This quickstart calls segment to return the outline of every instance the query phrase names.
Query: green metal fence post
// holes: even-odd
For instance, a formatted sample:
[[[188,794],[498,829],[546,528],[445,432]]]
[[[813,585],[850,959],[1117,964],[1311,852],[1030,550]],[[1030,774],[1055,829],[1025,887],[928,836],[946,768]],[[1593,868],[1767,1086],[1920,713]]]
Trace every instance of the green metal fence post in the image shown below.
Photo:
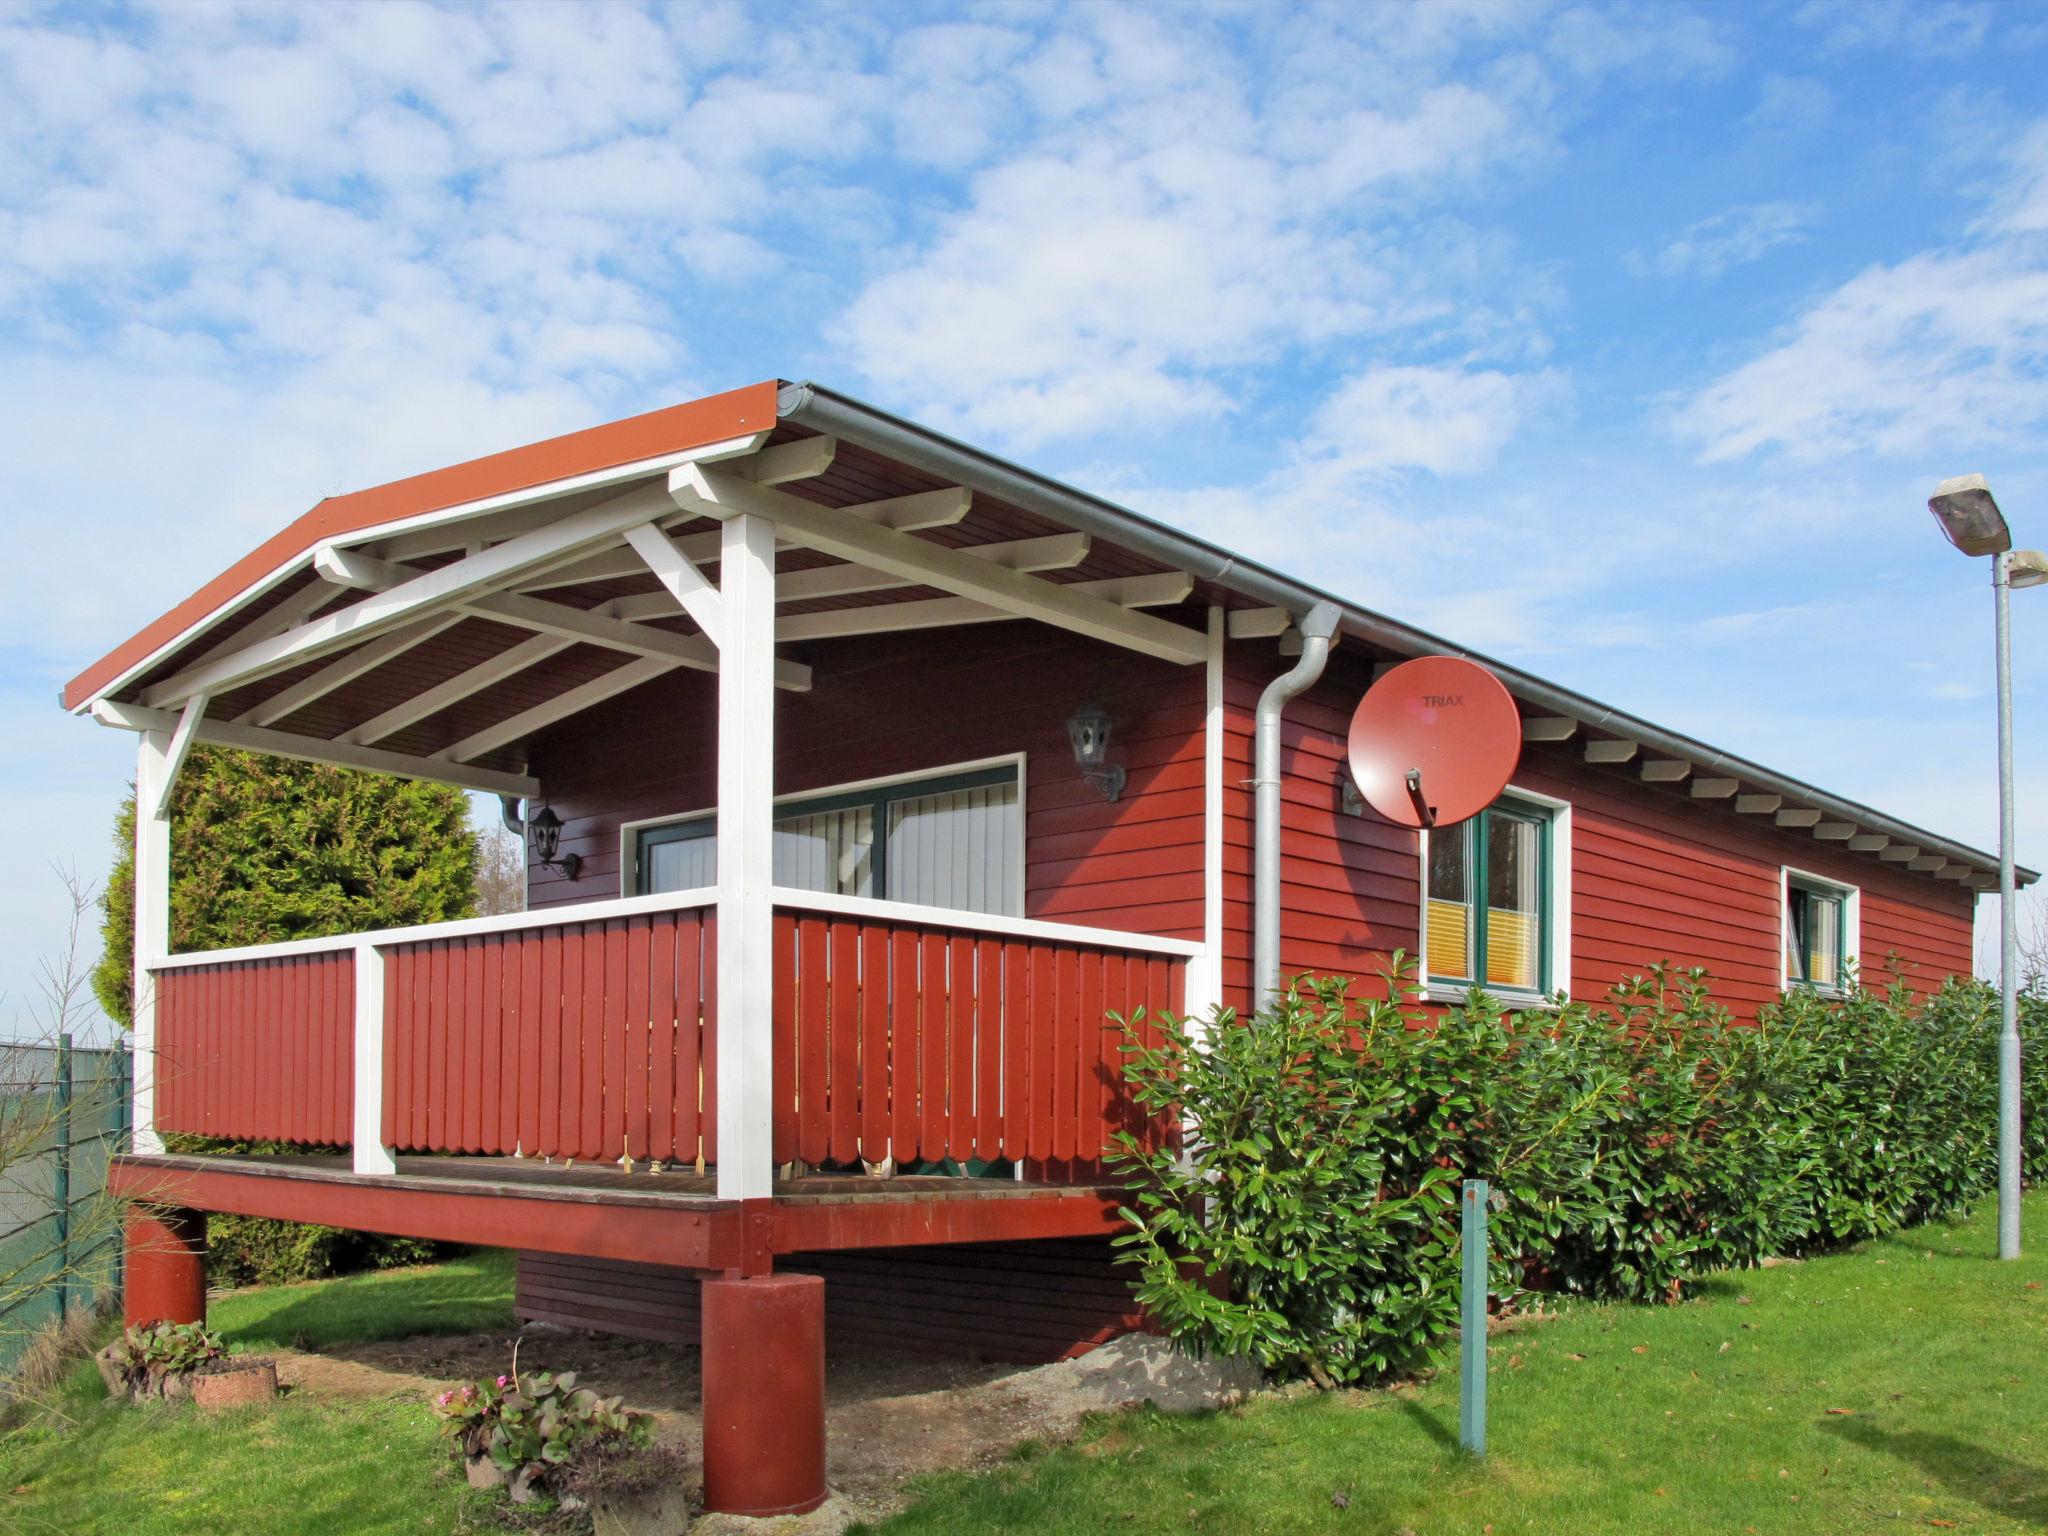
[[[1463,1271],[1461,1335],[1461,1392],[1460,1441],[1463,1448],[1475,1456],[1485,1455],[1486,1415],[1488,1257],[1486,1216],[1489,1189],[1485,1180],[1466,1180],[1463,1185]]]
[[[56,1114],[52,1200],[56,1231],[56,1251],[58,1266],[56,1285],[57,1312],[60,1325],[68,1320],[71,1264],[70,1260],[71,1172],[73,1091],[72,1072],[72,1035],[65,1033],[59,1036],[56,1059]]]
[[[116,1099],[113,1141],[114,1151],[121,1153],[131,1152],[132,1082],[132,1048],[128,1040],[117,1040],[112,1049]],[[111,1275],[111,1293],[116,1299],[123,1297],[125,1277],[125,1243],[121,1229],[118,1224],[114,1236]]]

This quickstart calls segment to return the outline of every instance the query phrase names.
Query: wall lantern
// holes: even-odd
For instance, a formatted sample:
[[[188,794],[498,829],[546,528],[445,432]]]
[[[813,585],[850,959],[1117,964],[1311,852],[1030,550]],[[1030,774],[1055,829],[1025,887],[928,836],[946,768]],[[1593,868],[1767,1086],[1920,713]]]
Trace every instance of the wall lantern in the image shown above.
[[[567,879],[576,880],[581,863],[580,856],[574,853],[558,857],[562,820],[549,805],[528,816],[527,826],[530,845],[543,868],[558,869]]]
[[[1083,775],[1110,802],[1118,801],[1123,791],[1127,776],[1124,768],[1108,761],[1109,746],[1114,722],[1101,704],[1091,699],[1080,706],[1066,721],[1077,764]]]

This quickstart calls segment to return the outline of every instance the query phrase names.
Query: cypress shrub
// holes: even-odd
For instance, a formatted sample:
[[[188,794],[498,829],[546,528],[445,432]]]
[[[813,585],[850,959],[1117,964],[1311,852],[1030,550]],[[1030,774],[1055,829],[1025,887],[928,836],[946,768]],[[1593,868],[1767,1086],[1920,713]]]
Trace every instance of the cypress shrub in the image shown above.
[[[1995,1183],[1997,996],[1981,982],[1956,980],[1919,1002],[1899,983],[1828,998],[1797,992],[1742,1026],[1714,1001],[1706,972],[1652,966],[1601,1002],[1511,1013],[1481,991],[1432,1019],[1416,1006],[1412,972],[1398,955],[1385,1000],[1354,1001],[1343,983],[1305,978],[1257,1017],[1160,1018],[1156,1046],[1127,1031],[1125,1073],[1140,1104],[1187,1127],[1175,1143],[1149,1149],[1122,1135],[1116,1165],[1130,1187],[1130,1231],[1118,1240],[1138,1297],[1175,1339],[1328,1384],[1363,1381],[1417,1364],[1455,1322],[1459,1288],[1459,1181],[1486,1178],[1492,1196],[1490,1291],[1497,1307],[1515,1309],[1540,1292],[1676,1302],[1701,1275],[1849,1243],[1957,1212]],[[2048,1167],[2048,1087],[2028,1072],[2027,1168]],[[2022,1036],[2030,1061],[2048,1041],[2048,995],[2022,998]]]

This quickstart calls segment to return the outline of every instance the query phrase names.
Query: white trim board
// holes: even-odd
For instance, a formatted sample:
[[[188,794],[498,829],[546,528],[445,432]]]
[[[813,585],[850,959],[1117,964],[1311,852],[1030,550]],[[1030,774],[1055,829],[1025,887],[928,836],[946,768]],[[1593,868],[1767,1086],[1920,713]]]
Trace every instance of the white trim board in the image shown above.
[[[1548,895],[1551,919],[1546,948],[1552,991],[1542,998],[1511,991],[1495,993],[1510,1008],[1554,1007],[1559,994],[1569,997],[1571,988],[1573,863],[1572,852],[1573,816],[1571,802],[1510,783],[1496,800],[1518,800],[1550,814],[1551,889]],[[1419,890],[1415,954],[1418,981],[1428,1002],[1462,1003],[1470,988],[1430,981],[1428,949],[1429,831],[1423,830],[1416,833]]]

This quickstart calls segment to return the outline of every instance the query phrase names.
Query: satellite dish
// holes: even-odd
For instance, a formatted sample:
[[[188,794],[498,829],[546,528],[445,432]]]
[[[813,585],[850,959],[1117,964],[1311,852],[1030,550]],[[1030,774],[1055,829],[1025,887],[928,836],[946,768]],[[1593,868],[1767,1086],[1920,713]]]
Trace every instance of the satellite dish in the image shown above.
[[[1506,786],[1518,762],[1521,745],[1520,713],[1503,684],[1483,666],[1455,657],[1433,656],[1414,659],[1394,667],[1369,689],[1353,713],[1348,740],[1348,766],[1365,800],[1386,819],[1409,828],[1443,827],[1466,821],[1491,804]]]

